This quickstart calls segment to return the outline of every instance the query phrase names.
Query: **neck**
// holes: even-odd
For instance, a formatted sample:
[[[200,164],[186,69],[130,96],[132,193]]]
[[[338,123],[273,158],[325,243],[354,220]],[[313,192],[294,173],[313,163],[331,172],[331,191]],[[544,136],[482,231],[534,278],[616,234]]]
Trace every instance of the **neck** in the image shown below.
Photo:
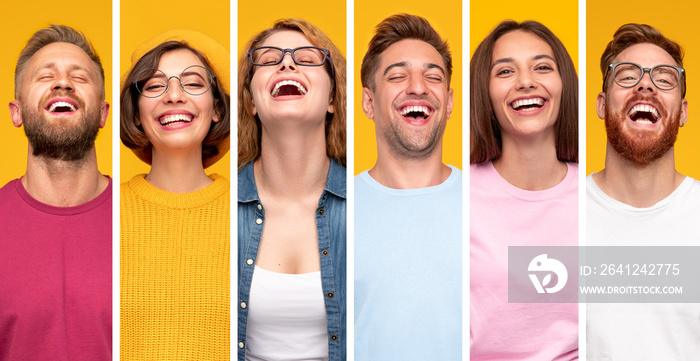
[[[102,193],[109,184],[109,180],[100,174],[97,165],[96,153],[94,147],[83,160],[75,161],[67,161],[50,159],[40,156],[34,156],[30,146],[27,165],[27,171],[21,180],[23,186],[32,197],[41,202],[49,205],[61,207],[69,207],[87,203]]]
[[[598,187],[611,198],[634,207],[643,208],[650,207],[667,197],[682,183],[685,177],[675,170],[674,147],[660,158],[646,166],[638,166],[623,158],[608,143],[606,151],[605,168],[600,172],[593,175],[593,179]]]
[[[196,152],[192,151],[186,152],[168,152],[158,151],[154,149],[152,157],[152,166],[150,171],[146,178],[149,183],[158,188],[173,193],[190,193],[204,188],[214,181],[207,176],[204,170],[201,157],[201,148]]]
[[[331,159],[326,154],[325,134],[323,129],[319,132],[270,132],[263,129],[261,144],[261,157],[255,161],[254,170],[256,184],[260,192],[276,197],[298,199],[305,196],[319,196],[320,192],[325,186]]]
[[[545,140],[541,137],[533,138],[516,138],[503,134],[502,156],[492,162],[495,168],[501,176],[509,183],[521,189],[532,191],[537,191],[549,189],[560,183],[565,177],[567,173],[567,165],[557,159],[555,142],[553,133],[545,136]]]
[[[377,161],[373,168],[368,171],[374,180],[387,187],[397,189],[412,189],[421,188],[439,185],[447,179],[451,173],[451,169],[442,163],[442,142],[436,145],[434,152],[423,158],[407,158],[397,155],[378,144],[378,154]]]

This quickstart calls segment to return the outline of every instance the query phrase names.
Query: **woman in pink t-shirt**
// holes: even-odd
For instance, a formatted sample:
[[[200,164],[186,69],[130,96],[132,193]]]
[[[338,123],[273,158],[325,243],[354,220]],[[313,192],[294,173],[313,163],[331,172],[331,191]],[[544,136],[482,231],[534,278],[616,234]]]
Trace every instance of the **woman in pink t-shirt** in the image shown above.
[[[480,43],[471,60],[470,118],[471,140],[471,229],[470,233],[471,249],[471,360],[578,360],[578,306],[574,303],[518,303],[508,289],[508,254],[510,246],[577,246],[578,79],[573,62],[560,40],[542,24],[532,21],[521,22],[503,21]],[[509,271],[527,273],[526,269]]]

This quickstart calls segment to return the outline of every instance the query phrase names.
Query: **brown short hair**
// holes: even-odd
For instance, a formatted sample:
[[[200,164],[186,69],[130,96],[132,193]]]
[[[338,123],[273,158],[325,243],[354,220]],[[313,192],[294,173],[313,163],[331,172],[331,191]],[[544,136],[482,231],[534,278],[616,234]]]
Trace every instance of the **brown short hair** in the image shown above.
[[[555,126],[555,131],[557,158],[561,161],[570,162],[578,162],[578,79],[573,62],[566,49],[559,39],[544,25],[535,21],[525,21],[521,23],[509,20],[500,23],[480,44],[471,59],[470,70],[471,85],[470,90],[470,122],[471,142],[470,163],[481,164],[499,158],[502,152],[502,141],[500,127],[492,107],[489,94],[491,67],[494,45],[499,38],[512,31],[522,31],[531,33],[537,36],[547,43],[552,49],[563,86],[561,98],[561,103]]]
[[[75,45],[81,48],[90,58],[95,65],[101,78],[101,98],[105,99],[105,76],[101,61],[99,56],[91,43],[83,33],[69,26],[51,24],[49,27],[41,29],[34,33],[25,46],[21,51],[16,64],[14,81],[15,85],[14,99],[19,99],[21,88],[21,81],[26,65],[34,54],[46,46],[58,42],[63,42]]]
[[[151,154],[152,146],[141,126],[136,124],[140,122],[140,117],[138,103],[140,94],[133,84],[142,71],[148,69],[157,69],[161,58],[166,53],[177,50],[189,50],[201,61],[210,73],[215,74],[206,56],[183,41],[168,41],[159,45],[142,56],[134,65],[124,81],[120,96],[120,137],[126,147],[143,150],[147,154]],[[202,160],[218,155],[218,145],[229,137],[230,131],[230,98],[216,78],[210,90],[214,99],[214,109],[219,118],[218,122],[212,124],[202,144]]]
[[[395,14],[385,19],[375,27],[375,34],[369,43],[368,50],[363,59],[361,67],[361,78],[362,86],[374,90],[376,85],[374,77],[379,65],[381,54],[390,46],[402,40],[409,39],[414,39],[423,41],[435,48],[442,58],[446,69],[447,81],[447,87],[450,87],[452,71],[452,59],[448,44],[435,30],[425,18],[418,16],[407,14]]]
[[[649,43],[660,47],[670,55],[679,67],[683,67],[683,61],[684,53],[682,47],[674,41],[665,37],[659,30],[646,24],[629,23],[621,26],[615,33],[612,40],[608,43],[601,57],[600,66],[603,77],[603,91],[606,92],[609,81],[606,77],[609,66],[618,55],[626,49],[634,45],[642,43]],[[680,85],[683,99],[686,93],[685,75],[683,75],[683,81]]]
[[[252,114],[253,99],[250,89],[250,79],[255,70],[248,60],[248,51],[258,46],[274,33],[282,31],[296,31],[302,33],[313,45],[329,50],[335,73],[335,78],[331,77],[332,72],[328,62],[324,67],[331,78],[334,112],[333,114],[327,114],[325,130],[327,155],[342,165],[346,165],[346,63],[345,58],[340,51],[322,31],[304,19],[280,19],[275,22],[272,27],[254,36],[247,44],[241,55],[238,72],[238,89],[239,93],[238,116],[238,170],[246,164],[257,159],[260,155],[261,149],[261,129],[260,120]]]

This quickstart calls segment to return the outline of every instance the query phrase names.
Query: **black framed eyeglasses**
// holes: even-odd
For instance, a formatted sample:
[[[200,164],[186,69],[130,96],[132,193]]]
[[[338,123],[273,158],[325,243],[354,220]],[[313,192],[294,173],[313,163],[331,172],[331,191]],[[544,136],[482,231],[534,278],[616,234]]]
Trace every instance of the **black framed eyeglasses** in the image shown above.
[[[659,90],[671,90],[677,87],[680,83],[682,78],[684,84],[683,89],[685,89],[685,70],[680,67],[669,65],[659,65],[649,68],[644,68],[639,64],[627,62],[611,63],[606,71],[605,80],[610,70],[612,70],[612,78],[617,85],[624,88],[630,88],[635,86],[639,83],[646,72],[648,72],[652,82]]]
[[[276,47],[265,46],[251,49],[248,53],[248,59],[250,64],[254,66],[274,66],[282,62],[286,53],[289,52],[295,64],[302,66],[317,67],[321,66],[328,62],[331,70],[331,78],[334,79],[334,68],[330,53],[328,49],[311,46],[307,46],[290,49],[284,49]],[[251,67],[249,71],[249,82],[252,78],[253,72]]]
[[[139,93],[144,96],[150,98],[156,98],[168,92],[170,81],[173,77],[178,80],[181,89],[186,93],[195,96],[201,95],[207,92],[211,87],[216,78],[205,67],[198,65],[193,65],[188,67],[178,76],[172,76],[168,77],[162,70],[151,68],[141,71],[134,82],[132,83]]]

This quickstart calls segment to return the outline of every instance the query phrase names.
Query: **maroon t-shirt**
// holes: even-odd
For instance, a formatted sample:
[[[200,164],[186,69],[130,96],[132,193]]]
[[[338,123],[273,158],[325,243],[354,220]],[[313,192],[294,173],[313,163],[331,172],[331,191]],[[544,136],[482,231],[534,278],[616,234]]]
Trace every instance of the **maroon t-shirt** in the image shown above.
[[[52,360],[61,361],[92,361],[111,360],[112,340],[112,253],[112,180],[99,196],[87,203],[73,207],[56,207],[44,204],[31,197],[17,178],[0,189],[0,361]]]

